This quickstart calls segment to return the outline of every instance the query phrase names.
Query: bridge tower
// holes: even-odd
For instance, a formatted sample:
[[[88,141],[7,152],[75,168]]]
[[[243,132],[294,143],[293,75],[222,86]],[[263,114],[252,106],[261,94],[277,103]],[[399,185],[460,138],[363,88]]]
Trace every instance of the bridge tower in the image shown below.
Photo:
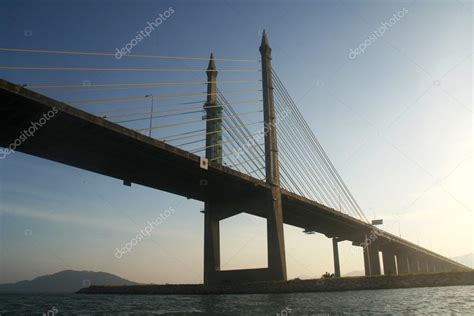
[[[204,284],[209,285],[215,285],[224,282],[265,281],[283,281],[287,279],[283,225],[283,218],[280,183],[276,125],[276,115],[274,103],[271,58],[271,51],[266,33],[264,32],[260,48],[262,64],[262,80],[263,102],[266,181],[270,188],[267,193],[259,197],[244,199],[240,197],[236,199],[210,196],[205,204],[204,265]],[[268,268],[229,270],[221,271],[220,266],[220,256],[219,221],[223,219],[244,211],[253,205],[262,211],[262,215],[267,218],[267,242]],[[217,104],[217,72],[213,55],[211,54],[207,75],[208,80],[207,87],[207,101],[204,107],[206,111],[206,158],[214,164],[222,164],[222,107]]]
[[[211,53],[208,67],[206,71],[207,77],[207,99],[204,108],[206,112],[206,158],[210,159],[214,159],[215,163],[222,164],[222,106],[217,104],[217,71],[213,54]]]
[[[222,164],[222,106],[217,104],[217,72],[213,54],[211,52],[209,63],[207,70],[207,99],[204,108],[206,112],[206,158],[216,164]],[[220,247],[219,212],[217,204],[210,201],[206,201],[204,207],[205,226],[204,229],[204,284],[211,284],[215,283],[216,275],[220,269]]]
[[[272,63],[271,50],[265,30],[264,29],[260,48],[262,68],[262,81],[263,101],[265,132],[265,159],[266,181],[271,187],[269,202],[267,209],[267,236],[268,258],[268,268],[271,279],[276,280],[287,280],[283,223],[283,215],[280,184],[280,180],[279,161],[278,157],[276,115],[273,92]]]

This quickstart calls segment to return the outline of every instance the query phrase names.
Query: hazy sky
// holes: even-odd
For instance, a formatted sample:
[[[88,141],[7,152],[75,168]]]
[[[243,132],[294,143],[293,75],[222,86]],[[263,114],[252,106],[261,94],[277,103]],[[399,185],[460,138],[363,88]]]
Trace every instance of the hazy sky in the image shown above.
[[[136,54],[207,57],[211,51],[219,58],[259,59],[261,29],[267,29],[273,51],[274,67],[334,164],[368,217],[384,219],[383,229],[447,256],[454,257],[473,251],[474,239],[472,144],[472,3],[466,1],[223,1],[2,1],[0,16],[0,47],[105,52],[113,53],[128,42],[151,21],[171,6],[175,13],[132,50]],[[170,283],[202,282],[203,242],[203,224],[202,203],[136,185],[127,188],[118,180],[15,152],[0,162],[0,283],[16,281],[66,269],[107,271],[138,282]],[[245,214],[221,222],[221,260],[223,269],[266,266],[265,221]],[[331,240],[322,235],[306,235],[298,228],[285,226],[288,277],[316,277],[333,270]],[[0,64],[15,66],[122,67],[191,67],[204,69],[206,61],[167,62],[162,60],[117,60],[112,57],[45,55],[0,52]],[[28,72],[0,70],[0,78],[21,84],[80,84],[85,80],[92,83],[203,80],[203,74],[173,75],[130,73],[96,73]],[[176,211],[129,253],[118,259],[114,256],[117,247],[121,247],[170,206]],[[341,273],[363,269],[362,251],[345,242],[340,245]],[[56,94],[51,96],[65,101],[116,96],[118,92],[107,91],[89,95]],[[405,13],[379,37],[372,34],[399,12]],[[353,59],[349,57],[350,52],[372,36],[371,45]],[[258,73],[239,76],[221,73],[219,79],[258,78]],[[218,62],[218,68],[231,68],[236,65]],[[128,92],[132,96],[143,96],[148,91]]]

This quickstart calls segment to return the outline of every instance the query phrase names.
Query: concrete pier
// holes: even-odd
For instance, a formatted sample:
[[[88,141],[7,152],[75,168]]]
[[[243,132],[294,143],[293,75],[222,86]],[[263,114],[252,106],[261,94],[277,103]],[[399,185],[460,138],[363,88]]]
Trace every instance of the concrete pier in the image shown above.
[[[396,261],[395,254],[393,250],[389,248],[387,248],[382,250],[382,256],[384,272],[384,275],[395,275],[397,274]]]
[[[332,240],[333,248],[334,270],[334,273],[335,277],[339,277],[341,276],[340,269],[340,262],[339,257],[338,242],[339,242],[337,238],[333,238]]]
[[[396,255],[397,268],[398,272],[399,275],[403,274],[407,274],[410,273],[409,269],[408,260],[407,256],[404,253],[398,252]]]
[[[378,247],[374,244],[370,244],[368,247],[368,251],[370,263],[370,275],[372,276],[381,275],[381,269],[379,253]]]
[[[207,71],[207,99],[204,108],[206,112],[206,156],[208,163],[217,164],[222,164],[222,107],[217,105],[217,84],[216,82],[218,74],[215,63],[214,56],[211,54]],[[204,284],[214,284],[216,279],[216,275],[220,269],[220,238],[219,221],[220,213],[216,202],[209,200],[204,203]],[[209,180],[205,178],[201,180],[200,185],[207,186]]]

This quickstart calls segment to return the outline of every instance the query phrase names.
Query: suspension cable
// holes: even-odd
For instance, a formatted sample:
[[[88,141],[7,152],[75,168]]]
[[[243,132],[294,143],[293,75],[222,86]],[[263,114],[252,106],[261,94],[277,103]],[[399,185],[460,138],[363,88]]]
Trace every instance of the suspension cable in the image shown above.
[[[339,184],[333,184],[334,188],[338,188],[339,193],[341,196],[341,194],[347,197],[347,198],[350,202],[350,199],[345,192],[340,193],[340,188],[341,188]],[[295,114],[299,115],[300,125],[301,123],[302,116],[298,113],[298,111],[293,102],[293,106],[295,113]],[[329,169],[322,169],[325,170],[329,170],[329,171],[333,176],[334,177],[330,179],[335,179],[334,176],[334,174],[330,167],[328,166]],[[321,157],[321,152],[322,150],[323,152],[322,146],[320,151],[318,148],[319,154],[317,154],[317,157]],[[357,214],[358,212],[357,208],[353,207]],[[327,166],[327,162],[323,162],[326,164]],[[362,218],[360,215],[359,213],[359,217]],[[281,82],[280,83],[281,85]],[[291,103],[290,104],[291,106]]]
[[[210,121],[219,120],[226,117],[222,116],[224,117],[219,118],[205,119],[194,120],[190,121],[182,122],[174,124],[165,125],[152,127],[151,130],[166,128],[184,125],[190,124],[203,121]],[[243,116],[241,115],[245,115],[261,112],[263,111],[253,111],[249,112],[239,113],[238,115]],[[141,129],[140,129],[134,130],[138,132],[146,131],[150,130],[150,128],[143,128]],[[119,123],[121,122],[117,122],[115,123]]]
[[[136,97],[132,98],[117,98],[103,99],[87,100],[71,101],[67,103],[73,104],[82,105],[92,105],[113,103],[117,102],[140,101],[148,100],[150,97]],[[185,97],[206,96],[212,95],[216,95],[218,93],[205,93],[202,92],[198,93],[183,94],[165,95],[153,95],[153,99],[164,99]],[[260,90],[233,90],[225,92],[227,94],[236,94],[253,92],[257,92]]]
[[[217,70],[196,69],[188,68],[181,69],[179,68],[104,68],[82,67],[65,67],[25,66],[9,66],[1,65],[0,69],[7,70],[19,70],[48,71],[103,71],[126,72],[204,72],[216,72]],[[219,72],[257,72],[261,70],[257,69],[246,69],[219,69]]]
[[[76,55],[99,56],[115,56],[116,53],[95,52],[73,51],[50,50],[42,49],[31,49],[9,48],[0,48],[0,51],[11,52],[39,53],[57,54],[70,55]],[[174,56],[154,55],[132,54],[126,54],[121,57],[134,58],[153,58],[162,59],[185,60],[200,60],[207,61],[211,58],[207,57],[196,57]],[[243,62],[256,63],[260,61],[256,60],[244,59],[224,58],[213,58],[213,60],[218,61]]]
[[[236,125],[240,125],[244,127],[243,129],[236,131],[236,134],[239,134],[245,138],[251,138],[252,143],[256,144],[257,142],[248,129],[246,125],[242,121],[239,117],[231,117],[231,121]],[[221,102],[228,105],[224,110],[228,115],[232,115],[236,113],[233,108],[222,93],[217,89],[219,93],[217,97]],[[251,156],[260,162],[258,151],[259,149],[263,153],[262,149],[258,147],[256,149],[251,145],[249,149],[247,146],[247,156]],[[240,156],[243,149],[248,143],[243,146],[240,142],[240,138],[238,135],[234,136],[233,133],[229,133],[231,137],[238,139],[238,143],[241,148],[238,152]],[[254,163],[257,166],[256,160]],[[264,164],[265,166],[265,161]]]
[[[288,117],[279,124],[288,127],[288,131],[284,129],[280,129],[282,143],[292,149],[288,150],[292,155],[294,159],[302,162],[296,165],[301,169],[303,174],[305,178],[309,177],[313,179],[312,182],[316,181],[318,184],[322,184],[319,179],[321,175],[318,170],[316,173],[319,176],[315,176],[315,173],[310,171],[308,167],[312,165],[307,158],[313,156],[305,152],[307,146],[301,143],[300,139],[301,137],[295,132],[296,128],[291,126]],[[322,187],[316,186],[314,187],[324,196],[329,197],[329,201],[331,201],[331,205],[337,205],[334,200],[331,193],[327,191],[326,187],[323,184]],[[277,94],[275,101],[277,106],[280,104],[279,97]],[[293,149],[288,144],[292,143],[297,144]],[[287,133],[291,131],[291,135]],[[289,140],[287,143],[287,137]]]
[[[189,133],[190,132],[174,135],[168,136],[165,138],[161,140],[165,141],[171,141],[179,139],[184,139],[198,136],[203,135],[208,135],[220,132],[218,131],[206,132],[205,133],[206,129],[201,129],[203,130],[195,131],[193,132],[204,132],[199,134],[191,136],[188,136],[184,135]],[[243,126],[230,126],[232,127],[227,127],[227,130],[243,128]],[[263,122],[261,121],[257,122],[255,122],[253,123],[247,124],[247,126],[253,125],[260,124]],[[171,137],[170,139],[166,139],[169,137]]]
[[[214,143],[216,144],[209,145],[202,148],[195,149],[195,150],[189,152],[193,153],[208,149],[209,148],[211,148],[222,145],[223,144],[228,143],[233,141],[235,140],[229,140],[229,141]]]
[[[148,106],[133,107],[129,107],[123,108],[124,107],[115,108],[107,110],[99,111],[93,111],[90,113],[101,114],[115,112],[120,112],[133,110],[138,109],[148,109],[150,108],[149,104]],[[158,106],[162,107],[175,106],[179,106],[193,104],[202,104],[206,102],[204,101],[198,101],[194,102],[189,102],[177,103],[159,104]]]
[[[359,216],[358,217],[363,220],[368,221],[364,214],[350,192],[345,184],[342,180],[339,174],[332,164],[324,150],[312,132],[299,111],[298,110],[293,100],[289,97],[288,92],[284,89],[283,85],[278,77],[276,73],[274,73],[277,85],[280,85],[282,92],[289,100],[288,104],[292,107],[300,123],[299,124],[305,132],[308,138],[319,152],[318,156],[322,157],[324,162],[328,168],[327,170],[331,173],[338,184],[335,186],[339,189],[342,189],[342,195],[344,195],[353,206],[353,208]]]
[[[165,82],[143,83],[128,83],[106,84],[94,84],[86,85],[88,84],[72,85],[27,85],[28,88],[33,89],[78,89],[78,90],[94,88],[127,88],[144,87],[167,86],[176,86],[201,85],[208,84],[217,83],[217,81],[190,81],[188,82]],[[219,82],[219,84],[236,83],[254,83],[258,81],[252,80],[224,80]]]
[[[116,118],[123,118],[137,116],[148,116],[145,118],[150,118],[150,115],[161,113],[171,113],[169,114],[154,116],[151,118],[169,117],[183,114],[183,115],[195,113],[202,113],[206,110],[205,109],[201,109],[197,110],[196,108],[187,108],[189,109],[171,110],[158,111],[150,112],[145,112],[133,113],[117,115],[107,116],[107,119]],[[188,111],[191,110],[193,111]]]

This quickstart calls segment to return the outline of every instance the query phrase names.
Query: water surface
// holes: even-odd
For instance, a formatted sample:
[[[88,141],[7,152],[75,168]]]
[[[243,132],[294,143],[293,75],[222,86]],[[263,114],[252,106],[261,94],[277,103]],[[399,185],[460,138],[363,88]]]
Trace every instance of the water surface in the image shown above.
[[[156,295],[89,295],[81,294],[57,295],[33,294],[29,295],[7,294],[0,294],[0,312],[1,316],[12,315],[41,315],[48,312],[52,315],[53,307],[59,312],[54,315],[182,315],[191,314],[214,315],[282,315],[296,315],[332,315],[337,314],[358,315],[389,315],[396,314],[400,315],[415,314],[419,315],[448,314],[474,315],[474,286],[455,286],[451,287],[421,288],[317,293],[271,294],[245,295],[211,295],[207,296],[179,295],[160,296]]]

